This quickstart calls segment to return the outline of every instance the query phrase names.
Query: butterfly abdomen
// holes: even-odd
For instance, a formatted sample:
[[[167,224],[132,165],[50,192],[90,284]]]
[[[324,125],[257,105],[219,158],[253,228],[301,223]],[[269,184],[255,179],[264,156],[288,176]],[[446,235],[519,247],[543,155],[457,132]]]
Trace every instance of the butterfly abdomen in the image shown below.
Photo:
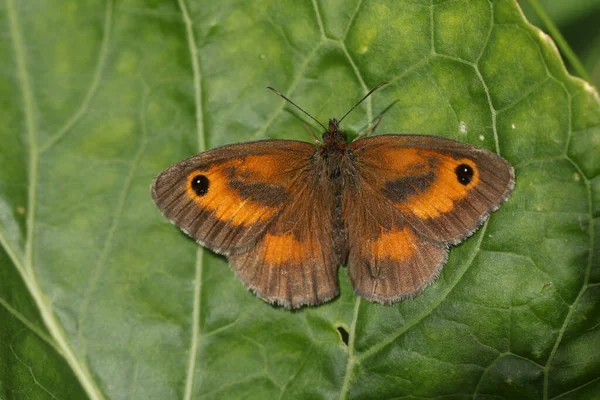
[[[347,261],[349,251],[347,231],[343,219],[342,193],[341,191],[335,195],[335,203],[333,213],[333,238],[335,253],[338,265],[345,265]]]

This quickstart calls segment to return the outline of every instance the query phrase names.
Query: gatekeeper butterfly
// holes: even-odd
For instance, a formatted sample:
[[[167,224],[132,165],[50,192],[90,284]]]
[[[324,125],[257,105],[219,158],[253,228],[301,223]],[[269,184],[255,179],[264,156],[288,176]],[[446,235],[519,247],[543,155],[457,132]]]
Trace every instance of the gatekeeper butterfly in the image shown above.
[[[151,186],[152,197],[165,217],[202,245],[226,256],[232,268],[245,285],[265,301],[291,308],[323,303],[339,295],[337,267],[346,265],[355,293],[371,301],[388,304],[418,293],[436,278],[447,259],[449,245],[455,245],[471,235],[508,197],[514,186],[514,170],[506,160],[491,151],[445,138],[425,135],[389,134],[358,138],[348,144],[337,119],[331,119],[327,128],[276,90],[270,88],[312,118],[326,130],[316,144],[292,140],[263,140],[223,146],[193,156],[170,167],[156,177]],[[342,119],[385,81],[362,98]]]

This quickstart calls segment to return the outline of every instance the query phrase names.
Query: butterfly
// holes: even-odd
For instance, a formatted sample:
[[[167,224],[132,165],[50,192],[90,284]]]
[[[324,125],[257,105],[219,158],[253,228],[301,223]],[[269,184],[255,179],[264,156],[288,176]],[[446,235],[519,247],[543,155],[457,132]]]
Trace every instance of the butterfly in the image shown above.
[[[371,91],[338,121],[331,118],[328,129],[282,94],[270,88],[325,128],[321,141],[314,144],[295,140],[263,140],[227,145],[197,154],[170,167],[157,176],[151,186],[152,197],[164,216],[203,246],[227,257],[231,267],[246,286],[265,301],[291,308],[324,303],[339,295],[338,267],[346,264],[350,280],[356,294],[371,301],[388,304],[417,294],[437,277],[446,262],[449,246],[457,244],[473,233],[508,197],[515,184],[514,170],[509,162],[491,151],[446,138],[425,135],[391,134],[360,137],[349,143],[339,127],[341,120],[384,82]]]

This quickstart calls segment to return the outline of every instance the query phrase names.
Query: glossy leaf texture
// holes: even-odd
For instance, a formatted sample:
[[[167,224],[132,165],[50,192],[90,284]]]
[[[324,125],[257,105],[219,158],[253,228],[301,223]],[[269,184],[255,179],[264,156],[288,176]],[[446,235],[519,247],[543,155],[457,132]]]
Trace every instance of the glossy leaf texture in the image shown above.
[[[593,399],[600,393],[600,262],[600,108],[598,94],[589,85],[568,75],[551,39],[528,23],[513,0],[299,1],[69,1],[3,0],[0,4],[0,165],[0,399],[247,399],[296,398]],[[298,112],[264,88],[271,84],[321,120],[340,116],[370,88],[383,81],[391,83],[371,97],[343,122],[342,129],[355,136],[380,114],[385,113],[376,133],[414,133],[442,135],[497,151],[515,166],[517,184],[511,199],[473,236],[453,250],[440,278],[418,297],[388,307],[366,302],[353,295],[345,269],[340,269],[341,297],[325,305],[293,312],[269,306],[248,292],[229,269],[224,258],[198,247],[162,217],[150,198],[149,186],[156,173],[186,157],[223,144],[262,138],[310,139]]]

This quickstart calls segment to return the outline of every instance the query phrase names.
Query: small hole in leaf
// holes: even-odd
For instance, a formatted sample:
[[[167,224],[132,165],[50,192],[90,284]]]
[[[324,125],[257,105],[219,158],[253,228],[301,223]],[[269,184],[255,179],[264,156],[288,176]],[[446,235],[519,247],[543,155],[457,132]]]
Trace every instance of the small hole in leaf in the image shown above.
[[[340,335],[341,339],[346,346],[348,346],[349,336],[349,334],[347,330],[342,326],[338,326],[337,329],[337,330]]]

